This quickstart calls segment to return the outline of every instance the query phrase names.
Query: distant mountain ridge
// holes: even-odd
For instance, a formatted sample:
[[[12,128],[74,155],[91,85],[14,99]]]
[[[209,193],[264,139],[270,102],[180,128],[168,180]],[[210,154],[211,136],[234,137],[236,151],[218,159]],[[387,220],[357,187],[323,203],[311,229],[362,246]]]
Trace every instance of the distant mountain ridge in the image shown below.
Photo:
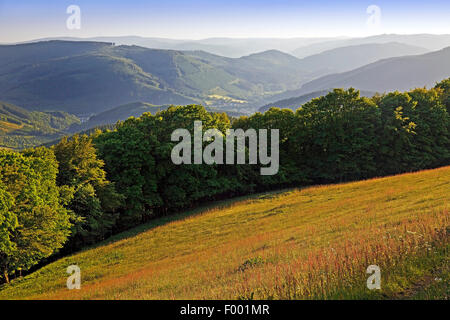
[[[448,56],[428,53],[435,61],[426,66],[425,59],[414,58],[427,49],[416,46],[393,42],[381,44],[363,44],[333,49],[302,59],[277,50],[270,50],[236,58],[229,58],[202,51],[182,51],[144,48],[139,46],[117,46],[112,43],[77,41],[46,41],[34,43],[0,46],[0,99],[35,111],[60,110],[75,114],[83,118],[88,118],[117,106],[143,101],[152,105],[171,105],[202,104],[214,109],[247,113],[262,105],[335,87],[350,86],[366,91],[406,90],[413,86],[430,85],[448,76]],[[387,61],[391,61],[390,67],[378,72],[373,70],[369,77],[365,72],[379,68]],[[376,40],[393,38],[386,36],[379,36]],[[361,77],[350,80],[360,71]],[[441,44],[445,38],[437,37]],[[345,76],[348,82],[340,78]]]
[[[395,90],[404,91],[418,87],[422,87],[426,86],[431,87],[437,82],[450,76],[450,46],[441,50],[425,54],[384,59],[356,69],[347,72],[328,75],[314,80],[303,85],[298,92],[304,94],[331,88],[344,88],[353,87],[362,90],[384,92]]]
[[[383,59],[402,56],[423,54],[429,52],[429,50],[418,46],[414,46],[395,42],[387,43],[374,43],[355,45],[337,48],[325,51],[321,53],[306,57],[300,60],[300,64],[304,65],[305,70],[313,72],[317,75],[327,74],[348,71],[377,61]]]
[[[78,115],[99,113],[106,110],[112,105],[119,105],[139,101],[147,101],[155,105],[202,103],[206,105],[217,106],[233,104],[239,105],[258,101],[275,93],[297,88],[309,79],[308,75],[303,71],[296,58],[280,52],[276,54],[278,58],[273,60],[274,52],[262,53],[237,59],[227,58],[199,52],[185,52],[169,50],[149,49],[136,46],[117,46],[107,43],[51,41],[45,42],[0,47],[0,98],[30,109],[41,110],[64,110]]]
[[[409,35],[393,34],[381,34],[372,36],[359,38],[341,39],[336,39],[314,43],[299,47],[290,53],[299,58],[303,58],[329,50],[342,47],[369,44],[384,44],[392,42],[401,43],[407,45],[423,47],[431,51],[435,51],[450,46],[450,34],[437,35],[433,34],[413,34]]]
[[[73,37],[58,37],[35,39],[24,43],[47,41],[52,40],[75,41],[89,41],[114,43],[117,45],[135,45],[153,49],[158,49],[182,51],[205,51],[209,53],[232,58],[237,58],[264,51],[275,49],[286,53],[290,53],[295,49],[299,47],[337,39],[330,37],[322,37],[314,38],[304,37],[283,39],[281,38],[210,38],[199,40],[185,40],[149,37],[133,36],[106,36],[100,37],[79,38]]]
[[[336,48],[350,46],[373,43],[384,44],[384,43],[395,42],[413,46],[417,46],[425,48],[431,51],[439,50],[450,45],[450,34],[439,35],[431,34],[413,34],[409,35],[395,34],[381,34],[373,36],[353,38],[351,37],[322,37],[272,38],[212,38],[197,40],[188,40],[133,36],[122,36],[116,37],[112,36],[83,38],[69,37],[56,37],[32,40],[27,42],[35,42],[53,40],[106,42],[113,43],[117,45],[135,45],[155,49],[164,49],[188,51],[203,51],[222,56],[236,58],[268,50],[278,50],[302,58]]]

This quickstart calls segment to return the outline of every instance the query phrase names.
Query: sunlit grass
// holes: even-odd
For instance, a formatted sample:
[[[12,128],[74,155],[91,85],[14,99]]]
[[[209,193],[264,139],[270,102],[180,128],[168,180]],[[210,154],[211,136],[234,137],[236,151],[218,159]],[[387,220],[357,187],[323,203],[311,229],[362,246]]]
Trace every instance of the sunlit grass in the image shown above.
[[[421,172],[339,185],[323,186],[254,196],[234,202],[230,201],[173,217],[164,218],[117,236],[109,242],[55,262],[22,279],[18,279],[0,288],[0,299],[262,299],[301,299],[398,298],[421,295],[425,297],[429,292],[412,291],[425,277],[431,277],[436,269],[448,264],[450,179],[450,167]],[[372,264],[380,266],[382,274],[382,290],[370,292],[366,287],[366,268]],[[76,263],[82,271],[82,290],[67,290],[66,285],[66,267]],[[440,298],[439,294],[447,285],[427,283],[436,293],[433,298]]]
[[[21,125],[9,122],[1,121],[0,119],[0,132],[4,133],[8,133],[23,128],[23,124]]]

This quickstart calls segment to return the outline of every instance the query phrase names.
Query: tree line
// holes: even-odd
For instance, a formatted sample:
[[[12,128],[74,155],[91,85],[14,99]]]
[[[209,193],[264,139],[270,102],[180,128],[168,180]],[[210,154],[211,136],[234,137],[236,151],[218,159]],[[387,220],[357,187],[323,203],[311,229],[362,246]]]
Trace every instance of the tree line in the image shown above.
[[[53,147],[41,147],[17,152],[0,149],[0,266],[4,281],[8,282],[11,275],[27,270],[56,253],[69,253],[102,240],[114,234],[146,222],[150,219],[195,206],[204,201],[284,187],[349,181],[450,165],[450,77],[429,90],[421,88],[406,92],[394,92],[369,98],[361,97],[356,89],[336,89],[324,96],[313,99],[295,110],[272,108],[263,113],[232,119],[223,113],[212,113],[197,105],[170,108],[155,114],[145,113],[141,117],[119,122],[113,130],[96,131],[90,135],[78,135],[63,139]],[[271,176],[260,175],[260,166],[247,164],[238,165],[214,164],[174,165],[171,160],[171,150],[177,143],[170,140],[174,129],[185,128],[192,133],[194,120],[202,121],[204,131],[215,127],[225,135],[227,129],[279,129],[279,155],[280,165],[278,174]]]

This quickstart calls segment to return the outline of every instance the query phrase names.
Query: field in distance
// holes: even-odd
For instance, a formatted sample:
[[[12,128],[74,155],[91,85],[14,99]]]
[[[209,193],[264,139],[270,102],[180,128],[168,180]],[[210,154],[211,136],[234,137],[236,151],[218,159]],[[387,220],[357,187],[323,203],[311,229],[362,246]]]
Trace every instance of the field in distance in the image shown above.
[[[281,191],[226,201],[174,216],[156,220],[151,223],[118,235],[101,244],[54,262],[27,276],[0,287],[0,299],[330,299],[449,299],[449,238],[450,166],[437,169],[351,183]],[[81,268],[81,290],[66,289],[66,268],[74,263]],[[369,290],[366,285],[368,265],[378,265],[381,269],[381,290]]]

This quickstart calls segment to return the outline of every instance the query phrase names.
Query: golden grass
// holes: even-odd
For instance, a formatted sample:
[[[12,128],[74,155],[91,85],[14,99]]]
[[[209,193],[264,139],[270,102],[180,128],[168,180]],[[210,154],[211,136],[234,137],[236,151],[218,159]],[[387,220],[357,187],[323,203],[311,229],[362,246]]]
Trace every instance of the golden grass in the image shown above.
[[[450,185],[450,166],[438,169],[352,183],[316,187],[255,196],[213,209],[205,209],[199,213],[158,220],[145,227],[119,235],[107,243],[59,260],[22,279],[17,279],[11,284],[0,287],[0,299],[263,299],[307,299],[378,298],[395,296],[412,284],[437,264],[448,263],[448,245]],[[377,293],[366,289],[366,267],[372,264],[380,266],[382,274],[382,290]],[[82,269],[82,290],[67,290],[66,285],[66,267],[75,263]]]
[[[0,119],[0,132],[4,133],[8,133],[17,130],[22,129],[24,125],[20,125],[9,122],[1,121]]]

